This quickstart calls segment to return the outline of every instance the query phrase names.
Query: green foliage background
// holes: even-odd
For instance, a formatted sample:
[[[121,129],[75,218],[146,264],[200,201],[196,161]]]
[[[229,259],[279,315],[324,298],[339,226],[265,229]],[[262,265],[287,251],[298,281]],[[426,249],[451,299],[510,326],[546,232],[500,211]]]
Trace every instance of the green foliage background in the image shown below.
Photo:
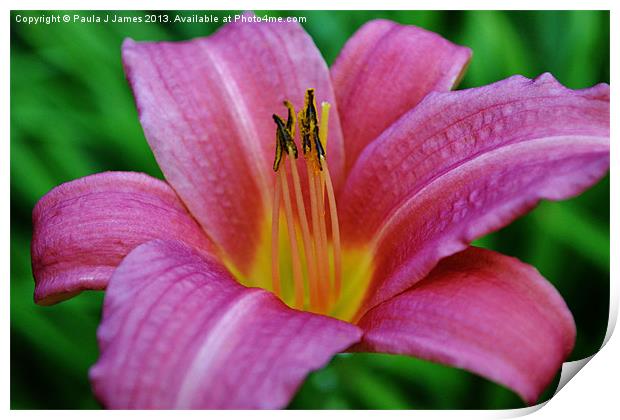
[[[99,355],[95,337],[103,294],[90,292],[53,307],[38,307],[32,302],[33,282],[30,264],[31,210],[38,199],[55,185],[89,174],[109,170],[142,171],[157,177],[162,176],[146,143],[120,62],[120,45],[125,36],[141,40],[179,40],[211,34],[219,25],[183,24],[83,24],[27,25],[14,22],[16,14],[38,16],[41,12],[11,12],[11,408],[99,408],[88,386],[87,371]],[[574,89],[609,81],[609,12],[501,12],[489,11],[447,12],[383,12],[312,11],[306,12],[267,12],[271,15],[307,16],[306,28],[330,64],[348,37],[367,20],[381,17],[426,28],[473,49],[475,56],[460,88],[484,85],[517,73],[532,77],[550,70],[562,83]],[[578,331],[576,348],[569,359],[576,360],[598,351],[606,331],[609,296],[609,177],[580,197],[560,203],[543,202],[536,210],[503,230],[480,240],[478,244],[515,256],[537,267],[560,291],[574,314]],[[523,406],[519,399],[507,389],[466,372],[406,357],[358,354],[337,356],[326,368],[311,374],[291,404],[291,408],[510,408]],[[541,400],[549,398],[556,387],[553,383]],[[118,12],[122,15],[145,15],[141,12]],[[79,12],[85,15],[101,15],[105,12]],[[213,12],[222,17],[229,12]]]

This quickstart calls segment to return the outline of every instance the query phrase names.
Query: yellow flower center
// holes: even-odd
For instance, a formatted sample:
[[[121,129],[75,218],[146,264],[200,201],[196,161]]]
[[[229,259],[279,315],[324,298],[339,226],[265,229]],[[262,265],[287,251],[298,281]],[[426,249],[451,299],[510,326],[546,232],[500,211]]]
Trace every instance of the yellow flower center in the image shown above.
[[[329,109],[330,105],[326,102],[322,103],[322,114],[320,126],[318,122],[313,89],[307,89],[304,108],[298,116],[309,190],[310,210],[310,218],[306,212],[306,206],[296,162],[298,154],[294,140],[295,132],[295,112],[290,102],[284,102],[288,109],[288,117],[286,123],[277,115],[273,116],[277,126],[276,137],[276,155],[274,163],[274,170],[276,174],[274,193],[272,221],[272,285],[274,293],[282,296],[280,253],[279,245],[280,237],[280,208],[283,203],[287,233],[291,256],[294,297],[294,307],[301,309],[307,308],[315,312],[326,313],[340,296],[342,280],[342,265],[339,226],[334,191],[325,155]],[[287,169],[290,171],[293,189],[289,189]],[[331,236],[328,232],[326,213],[330,216]],[[292,211],[295,203],[297,214]],[[287,157],[291,158],[286,166]],[[308,305],[304,302],[308,296]]]
[[[238,280],[248,286],[256,286],[271,290],[290,306],[299,309],[332,316],[346,320],[352,320],[367,288],[372,270],[368,249],[342,249],[334,189],[327,161],[326,150],[330,104],[326,102],[321,103],[321,115],[319,121],[313,89],[307,89],[303,108],[297,115],[291,102],[283,102],[289,112],[286,121],[274,113],[273,118],[276,125],[276,143],[274,164],[274,189],[271,217],[262,234],[261,243],[271,242],[271,247],[261,247],[251,271],[244,275],[230,266]],[[303,185],[297,159],[301,153],[305,164],[300,170],[306,173],[306,181]],[[297,126],[303,153],[298,152],[295,137]],[[262,252],[268,248],[270,253]]]

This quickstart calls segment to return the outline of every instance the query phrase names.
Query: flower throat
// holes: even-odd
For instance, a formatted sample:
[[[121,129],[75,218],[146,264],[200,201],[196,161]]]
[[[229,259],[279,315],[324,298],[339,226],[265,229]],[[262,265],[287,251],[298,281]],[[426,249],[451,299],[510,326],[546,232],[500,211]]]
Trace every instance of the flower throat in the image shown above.
[[[274,113],[273,118],[276,124],[276,135],[275,158],[273,166],[275,173],[275,182],[272,221],[272,285],[274,293],[281,296],[282,286],[279,246],[280,234],[279,229],[280,209],[283,204],[291,256],[292,275],[285,278],[292,278],[294,294],[294,306],[299,309],[306,308],[314,312],[327,313],[339,297],[341,289],[342,266],[339,227],[334,191],[325,154],[328,129],[328,123],[330,104],[326,102],[321,103],[321,118],[319,123],[314,93],[314,89],[307,89],[304,106],[297,116],[291,103],[285,100],[284,104],[288,110],[288,116],[286,121]],[[299,154],[295,141],[296,127],[298,125],[306,169],[308,184],[305,198],[296,162]],[[306,199],[309,199],[310,218],[306,210]],[[329,232],[326,217],[328,213],[331,224]],[[293,188],[289,189],[288,171],[290,175]],[[308,296],[307,306],[305,300]]]

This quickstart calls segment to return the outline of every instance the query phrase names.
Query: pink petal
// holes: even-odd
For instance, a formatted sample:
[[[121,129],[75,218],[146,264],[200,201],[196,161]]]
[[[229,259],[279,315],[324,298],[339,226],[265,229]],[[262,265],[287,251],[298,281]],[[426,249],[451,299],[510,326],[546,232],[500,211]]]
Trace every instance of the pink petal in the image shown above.
[[[95,394],[107,408],[280,408],[287,404],[308,372],[326,364],[334,354],[347,348],[361,338],[361,330],[353,325],[330,318],[290,309],[272,294],[261,289],[250,289],[237,284],[227,270],[214,260],[205,258],[178,241],[154,241],[136,248],[122,263],[112,277],[104,302],[103,319],[98,331],[101,357],[90,373]]]
[[[570,353],[574,345],[576,332],[572,315],[558,292],[534,268],[515,259],[488,250],[470,248],[465,251],[445,259],[424,279],[408,290],[370,310],[358,323],[366,332],[357,350],[405,354],[469,370],[511,388],[529,404],[535,403]]]
[[[129,39],[124,42],[122,50],[124,66],[135,96],[145,135],[165,176],[199,222],[243,273],[253,261],[263,223],[269,217],[274,175],[272,169],[275,147],[275,130],[272,113],[287,114],[283,102],[287,98],[299,109],[303,103],[306,88],[316,88],[317,102],[326,101],[335,102],[328,69],[316,46],[299,25],[291,23],[236,23],[225,26],[212,36],[185,42],[137,43]],[[342,182],[343,146],[338,116],[334,107],[330,121],[328,154],[337,184]]]
[[[369,308],[405,290],[426,275],[440,259],[464,249],[470,241],[506,225],[535,206],[540,199],[559,200],[579,194],[603,176],[609,168],[609,86],[603,85],[580,91],[567,90],[548,74],[534,80],[514,77],[486,87],[457,92],[430,95],[413,111],[405,115],[366,149],[350,175],[340,203],[343,236],[350,243],[373,242],[376,258],[374,262],[376,269],[365,307]]]
[[[52,304],[69,298],[85,290],[104,290],[110,276],[123,257],[139,244],[158,238],[183,240],[204,252],[212,249],[211,243],[199,226],[191,217],[172,189],[164,182],[139,173],[107,172],[86,177],[60,185],[49,192],[36,205],[33,212],[32,262],[35,281],[35,301],[43,305]]]
[[[332,68],[332,72],[345,140],[347,170],[352,167],[362,150],[384,130],[406,112],[415,106],[431,91],[448,91],[458,83],[471,57],[471,50],[455,45],[438,35],[417,27],[400,25],[386,20],[375,20],[366,24],[349,39]]]

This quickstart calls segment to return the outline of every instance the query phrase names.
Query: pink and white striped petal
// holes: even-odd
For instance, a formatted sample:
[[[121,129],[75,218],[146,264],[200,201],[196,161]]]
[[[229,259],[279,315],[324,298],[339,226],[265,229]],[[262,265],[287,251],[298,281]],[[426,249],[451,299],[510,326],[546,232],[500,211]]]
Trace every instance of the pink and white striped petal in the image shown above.
[[[110,277],[118,264],[134,247],[154,239],[180,239],[205,253],[214,250],[213,245],[170,187],[164,182],[140,173],[109,172],[89,176],[60,185],[49,192],[38,202],[33,211],[32,263],[35,280],[35,302],[46,306],[69,298],[85,290],[101,290],[105,288]]]
[[[365,331],[361,344],[355,350],[408,355],[468,370],[504,385],[517,393],[527,404],[534,404],[571,352],[575,341],[576,329],[571,313],[555,288],[532,267],[517,260],[488,250],[471,247],[462,252],[442,260],[428,276],[406,291],[370,310],[357,324]]]
[[[103,319],[98,331],[101,357],[89,373],[95,394],[107,408],[186,408],[190,409],[221,408],[280,408],[286,406],[307,374],[327,363],[335,353],[346,349],[361,338],[361,330],[356,326],[330,318],[290,309],[272,294],[261,289],[251,289],[239,285],[221,264],[203,256],[177,241],[153,241],[137,248],[127,256],[112,277],[104,302]]]

